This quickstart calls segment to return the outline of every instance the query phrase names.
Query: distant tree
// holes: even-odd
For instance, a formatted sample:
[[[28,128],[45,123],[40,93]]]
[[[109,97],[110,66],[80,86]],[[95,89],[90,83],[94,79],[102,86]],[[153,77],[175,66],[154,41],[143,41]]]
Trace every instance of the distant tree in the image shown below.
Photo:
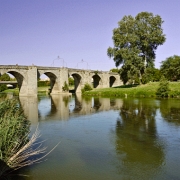
[[[162,66],[161,64],[160,70],[161,72],[165,77],[165,78],[171,81],[175,81],[180,80],[180,56],[175,55],[173,56],[172,56],[168,58],[164,61],[161,62]]]
[[[112,68],[111,70],[110,68],[110,72],[114,72],[119,73],[120,69],[116,68]]]
[[[10,81],[10,76],[9,75],[5,73],[5,75],[4,73],[1,77],[0,75],[0,81]],[[1,92],[7,89],[7,86],[4,84],[0,84],[0,92]]]
[[[142,77],[142,83],[145,84],[151,81],[153,82],[156,81],[156,82],[160,80],[161,76],[160,70],[152,67],[153,68],[147,68],[145,72]]]
[[[74,79],[70,77],[68,78],[69,84],[70,86],[74,85]]]
[[[1,77],[0,75],[0,80],[3,81],[10,81],[10,76],[8,74],[4,73]]]
[[[162,25],[163,21],[159,15],[155,15],[155,17],[152,13],[146,12],[141,12],[134,17],[130,16],[124,16],[121,21],[118,22],[118,27],[113,30],[113,36],[112,38],[114,43],[114,47],[109,47],[107,51],[108,56],[114,60],[116,66],[122,65],[121,76],[124,82],[131,79],[131,78],[138,77],[141,84],[142,75],[144,74],[147,67],[153,67],[154,61],[156,56],[155,52],[158,46],[163,44],[165,41],[165,35],[163,34]]]

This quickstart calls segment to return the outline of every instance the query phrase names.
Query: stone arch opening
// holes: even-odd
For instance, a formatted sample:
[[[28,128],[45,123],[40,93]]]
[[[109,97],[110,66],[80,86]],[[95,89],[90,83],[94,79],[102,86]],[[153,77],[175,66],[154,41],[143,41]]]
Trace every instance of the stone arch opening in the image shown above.
[[[51,72],[45,72],[42,74],[38,73],[38,78],[39,80],[41,76],[42,77],[45,79],[46,83],[44,83],[48,86],[46,86],[48,89],[49,93],[50,93],[54,90],[58,88],[56,84],[56,79],[57,79],[56,75]]]
[[[73,76],[72,75],[68,75],[68,80],[69,88],[69,92],[72,92],[72,94],[75,90],[75,81]]]
[[[37,72],[37,83],[38,91],[42,91],[40,90],[45,91],[49,93],[50,93],[51,89],[51,82],[49,77],[44,73],[40,74],[41,73]]]
[[[71,75],[74,79],[74,92],[81,92],[81,79],[82,79],[80,75],[76,73],[75,73]]]
[[[9,73],[1,73],[0,71],[0,92],[5,90],[8,89],[13,89],[17,87],[17,82],[14,76],[13,76]]]
[[[96,88],[100,85],[100,80],[101,80],[100,76],[96,74],[97,75],[94,75],[92,76],[93,80],[93,87]]]
[[[114,82],[115,84],[116,78],[114,76],[110,76],[109,81],[109,86],[112,87],[113,87]]]
[[[21,94],[21,89],[24,79],[25,79],[23,75],[18,72],[14,71],[7,71],[7,73],[11,74],[13,77],[14,75],[14,77],[17,81],[17,85],[19,89],[19,93]]]

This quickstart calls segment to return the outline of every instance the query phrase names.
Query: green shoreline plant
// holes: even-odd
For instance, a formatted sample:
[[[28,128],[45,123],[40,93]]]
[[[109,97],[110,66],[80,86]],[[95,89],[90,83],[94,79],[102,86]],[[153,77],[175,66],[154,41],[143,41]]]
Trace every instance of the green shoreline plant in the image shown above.
[[[159,86],[157,90],[156,95],[159,97],[168,97],[169,95],[170,90],[169,87],[169,83],[167,79],[163,76],[160,81]]]
[[[42,147],[42,142],[37,141],[40,136],[40,133],[37,126],[36,130],[31,137],[29,137],[30,131],[30,123],[27,119],[21,107],[16,99],[4,99],[0,104],[0,165],[1,169],[0,170],[0,180],[4,175],[8,174],[7,175],[12,171],[19,169],[23,167],[31,165],[39,162],[57,147],[59,143],[51,150],[47,153],[46,152],[46,147]],[[41,155],[41,157],[39,156],[36,155]]]

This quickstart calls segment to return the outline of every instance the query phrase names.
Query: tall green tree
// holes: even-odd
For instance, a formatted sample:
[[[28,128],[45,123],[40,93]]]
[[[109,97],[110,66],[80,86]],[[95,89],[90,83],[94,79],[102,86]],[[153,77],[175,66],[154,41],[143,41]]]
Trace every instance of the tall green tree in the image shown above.
[[[161,66],[160,69],[161,73],[165,76],[165,78],[171,81],[175,81],[180,80],[180,56],[175,55],[173,56],[172,56],[168,58],[164,61],[161,62]]]
[[[114,43],[114,47],[108,47],[107,52],[108,56],[114,60],[116,66],[122,65],[122,72],[124,78],[126,74],[126,79],[130,79],[135,76],[138,76],[141,83],[142,75],[144,74],[146,67],[153,67],[155,58],[156,56],[155,52],[158,46],[163,44],[166,39],[163,33],[162,25],[163,21],[159,15],[154,15],[148,12],[142,12],[136,15],[138,16],[132,17],[131,15],[123,17],[121,21],[118,22],[118,27],[113,30],[113,34],[112,38]]]

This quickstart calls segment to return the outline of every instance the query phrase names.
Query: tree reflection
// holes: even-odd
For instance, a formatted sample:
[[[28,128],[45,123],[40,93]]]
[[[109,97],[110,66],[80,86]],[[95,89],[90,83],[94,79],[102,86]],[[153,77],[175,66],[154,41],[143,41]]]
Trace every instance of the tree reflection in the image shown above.
[[[158,105],[157,106],[158,101],[154,100],[137,99],[133,100],[129,99],[124,99],[123,104],[120,110],[120,116],[117,121],[115,135],[116,133],[116,138],[115,142],[116,146],[116,151],[122,162],[122,168],[119,169],[120,172],[125,171],[130,175],[134,176],[139,177],[142,175],[138,174],[144,170],[146,175],[149,176],[153,173],[159,169],[157,168],[161,166],[164,160],[163,146],[158,138],[157,134],[155,118],[156,112]]]
[[[160,109],[161,115],[164,119],[165,120],[170,123],[174,123],[174,124],[179,126],[180,124],[180,104],[179,100],[175,99],[162,99],[160,105]]]

